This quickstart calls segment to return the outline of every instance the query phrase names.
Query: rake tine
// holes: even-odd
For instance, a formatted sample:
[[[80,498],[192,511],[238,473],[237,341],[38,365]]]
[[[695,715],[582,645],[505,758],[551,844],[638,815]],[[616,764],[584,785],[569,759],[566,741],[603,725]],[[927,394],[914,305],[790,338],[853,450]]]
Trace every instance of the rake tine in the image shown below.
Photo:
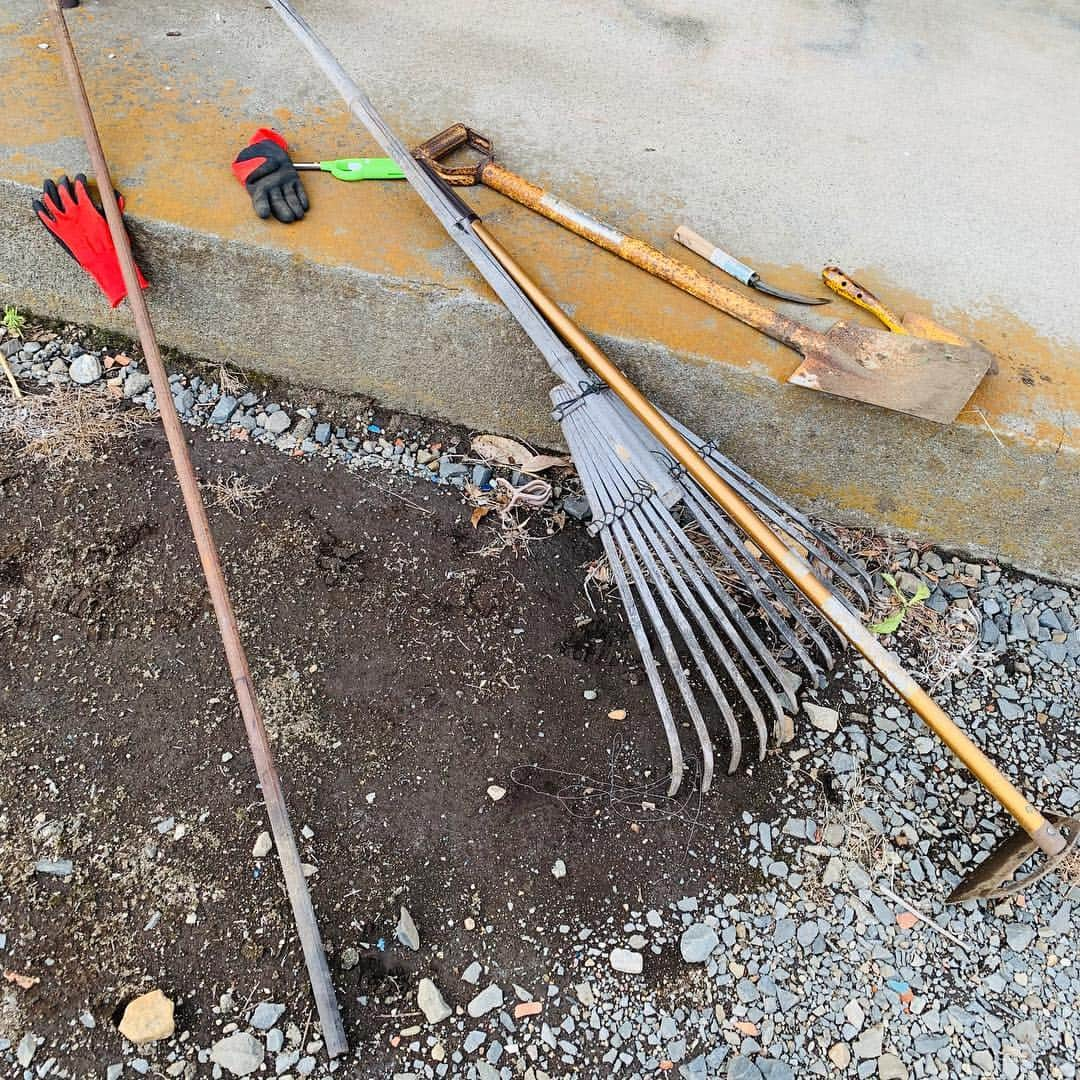
[[[637,550],[621,526],[621,516],[638,501],[656,498],[649,485],[641,481],[635,489],[630,484],[634,478],[621,460],[611,452],[611,442],[597,448],[594,440],[596,425],[592,423],[595,407],[590,401],[563,414],[564,429],[571,452],[575,453],[593,508],[601,511],[592,528],[607,540],[609,533],[618,550],[613,558],[625,560],[615,569],[621,578],[624,567],[628,569],[651,622],[659,644],[689,712],[702,752],[702,791],[710,790],[714,771],[714,753],[711,739],[703,715],[665,622],[639,563]],[[662,576],[652,573],[653,586],[661,595],[675,620],[682,617],[668,591]],[[708,669],[708,662],[695,641],[691,650],[703,673]],[[557,403],[566,396],[564,388],[559,388],[551,395]]]
[[[665,689],[659,675],[658,664],[655,658],[628,580],[612,536],[605,530],[600,534],[605,553],[613,572],[627,618],[644,666],[646,675],[658,706],[662,723],[668,743],[671,762],[671,776],[667,796],[675,795],[681,784],[684,771],[684,762],[678,730]]]
[[[653,549],[660,559],[664,569],[657,568],[651,553],[647,553],[647,543],[631,516],[627,515],[623,520],[624,526],[631,532],[655,582],[670,581],[676,588],[709,644],[729,673],[737,669],[702,608],[697,602],[684,577],[675,567],[664,545],[658,542],[658,533],[653,533]],[[728,731],[731,745],[728,774],[735,772],[742,758],[742,740],[737,721],[729,702],[704,656],[691,627],[667,588],[659,587],[659,591],[701,671],[703,677],[718,706]],[[759,760],[764,757],[767,739],[763,717],[740,676],[739,681],[746,692],[744,698],[749,706],[759,741]]]
[[[727,639],[731,642],[767,698],[779,724],[783,711],[780,699],[761,666],[762,661],[774,676],[784,699],[794,712],[796,705],[781,676],[779,665],[734,603],[733,608],[743,622],[743,633],[739,633],[718,601],[717,596],[731,602],[731,598],[684,533],[656,528],[655,534],[664,544],[678,563],[683,577],[699,583],[696,590]],[[725,657],[725,665],[761,732],[764,722],[755,697],[736,664],[719,645],[714,647]],[[650,514],[655,517],[655,510],[650,507]],[[669,524],[661,520],[660,525]]]
[[[684,772],[684,761],[678,729],[659,671],[659,666],[655,657],[614,537],[607,528],[599,528],[599,534],[620,595],[630,628],[642,659],[646,675],[658,706],[669,749],[671,772],[668,795],[674,795],[680,787]],[[597,521],[602,520],[606,512],[596,461],[588,454],[580,453],[584,414],[576,407],[562,418],[562,426],[582,480],[586,495]],[[550,394],[557,407],[574,397],[573,389],[566,385],[556,387]]]
[[[821,674],[817,666],[785,620],[763,594],[759,583],[748,572],[727,542],[742,550],[765,586],[783,605],[785,609],[812,639],[822,654],[827,669],[832,665],[831,653],[820,636],[764,566],[744,549],[741,540],[727,520],[710,503],[705,501],[697,490],[688,488],[686,505],[725,559],[751,594],[767,619],[799,659],[813,680],[820,682]]]
[[[869,605],[868,589],[872,592],[874,588],[870,575],[862,565],[844,550],[825,532],[814,525],[807,516],[729,459],[710,441],[705,441],[668,416],[669,421],[690,441],[713,469],[738,491],[747,502],[776,525],[783,532],[791,533],[791,527],[783,518],[790,518],[804,535],[801,539],[813,538],[813,542],[804,544],[811,553],[838,576],[859,598],[865,610]],[[832,559],[826,555],[825,551],[832,553]]]
[[[622,519],[628,524],[635,522],[635,540],[640,549],[644,543],[643,534],[647,531],[652,547],[663,563],[665,575],[679,591],[735,685],[749,710],[759,737],[759,760],[768,746],[765,725],[761,709],[738,667],[695,598],[695,592],[706,603],[723,632],[735,646],[765,692],[776,713],[778,722],[783,712],[771,686],[755,661],[755,657],[716,602],[714,591],[730,603],[739,619],[742,614],[699,555],[696,567],[690,565],[679,547],[678,540],[693,553],[693,546],[665,507],[652,498],[642,501],[640,509],[648,520],[640,530],[636,524],[637,513],[629,512]],[[717,701],[731,737],[732,757],[728,772],[733,772],[741,759],[741,737],[736,720],[725,695],[721,692]],[[743,620],[743,628],[767,658],[770,654],[748,623]],[[620,462],[623,494],[627,491],[630,471]],[[719,687],[710,682],[709,687],[716,698]],[[591,445],[595,451],[597,433],[593,431]],[[711,669],[704,668],[707,681],[712,675]],[[672,561],[673,555],[680,565],[677,569]],[[688,585],[688,580],[694,583],[693,591]],[[778,684],[783,684],[777,673]]]
[[[814,525],[808,517],[783,498],[742,469],[721,452],[712,440],[704,440],[664,412],[666,419],[689,441],[715,472],[739,493],[742,498],[783,532],[792,535],[792,521],[804,535],[797,538],[822,564],[826,566],[858,596],[864,610],[870,605],[867,590],[874,591],[872,579],[866,569],[825,532]],[[654,447],[653,452],[663,456],[672,468],[684,472],[664,450]],[[629,418],[633,417],[621,401],[616,399],[617,406]],[[679,480],[684,486],[687,479],[684,474]]]
[[[679,688],[690,715],[701,746],[703,758],[701,790],[706,793],[711,787],[714,768],[714,757],[712,744],[703,715],[669,631],[642,570],[632,550],[620,542],[624,538],[621,520],[616,520],[610,527],[636,586],[638,594],[644,605],[670,670]]]
[[[733,711],[719,684],[692,628],[674,597],[668,582],[672,580],[696,610],[696,616],[718,646],[721,659],[731,662],[678,574],[671,579],[660,570],[637,522],[638,511],[653,500],[650,494],[637,505],[632,505],[611,524],[617,536],[627,536],[645,568],[655,594],[659,595],[668,614],[687,646],[719,708],[729,732],[732,750],[728,771],[733,772],[741,757],[741,738]],[[634,495],[628,483],[632,476],[622,463],[609,478],[609,492],[626,505],[627,498]],[[711,785],[712,742],[703,718],[699,727],[695,718],[695,727],[704,752],[711,763],[706,770]],[[700,710],[694,710],[691,715],[700,716]],[[703,779],[703,790],[709,789]],[[679,670],[683,670],[680,659]]]

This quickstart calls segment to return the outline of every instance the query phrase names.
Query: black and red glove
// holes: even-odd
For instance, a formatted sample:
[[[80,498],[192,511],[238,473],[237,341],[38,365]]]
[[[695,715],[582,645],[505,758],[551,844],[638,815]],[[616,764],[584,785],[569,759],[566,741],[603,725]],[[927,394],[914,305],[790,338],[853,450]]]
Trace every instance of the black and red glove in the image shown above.
[[[94,278],[113,308],[117,307],[127,294],[113,240],[103,211],[90,196],[85,175],[80,173],[73,182],[65,175],[55,184],[51,179],[44,181],[42,198],[33,200],[33,207],[40,220],[69,255]],[[140,287],[147,288],[147,282],[136,266]],[[125,208],[122,196],[116,195],[121,211]]]
[[[238,180],[244,184],[252,200],[256,214],[263,220],[272,215],[285,224],[303,218],[309,203],[298,173],[287,153],[287,144],[283,136],[270,128],[260,128],[252,135],[248,145],[237,156],[232,165],[232,169]]]

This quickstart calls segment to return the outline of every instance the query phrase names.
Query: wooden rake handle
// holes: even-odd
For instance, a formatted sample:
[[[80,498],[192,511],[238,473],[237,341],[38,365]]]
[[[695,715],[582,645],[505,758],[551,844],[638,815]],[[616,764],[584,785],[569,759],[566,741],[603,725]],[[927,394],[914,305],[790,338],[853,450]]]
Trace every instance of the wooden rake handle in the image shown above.
[[[845,605],[815,576],[809,563],[763,523],[754,511],[707,463],[652,404],[519,265],[482,223],[473,221],[473,230],[564,340],[607,385],[759,549],[763,551],[848,643],[856,648],[958,758],[1047,855],[1059,854],[1066,846],[1066,839],[1059,828],[1044,816],[910,676],[898,661]]]

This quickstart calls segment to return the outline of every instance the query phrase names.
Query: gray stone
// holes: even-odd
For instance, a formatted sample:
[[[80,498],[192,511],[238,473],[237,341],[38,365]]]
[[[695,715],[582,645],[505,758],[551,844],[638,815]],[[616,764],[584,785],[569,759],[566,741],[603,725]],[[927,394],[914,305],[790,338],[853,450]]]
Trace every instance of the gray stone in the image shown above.
[[[262,831],[257,837],[252,850],[253,857],[258,858],[264,858],[269,854],[273,846],[273,842],[272,837],[269,831]]]
[[[420,944],[420,937],[415,924],[407,908],[401,905],[399,920],[395,929],[395,936],[398,941],[414,952],[419,950]]]
[[[875,1059],[881,1056],[884,1032],[884,1028],[880,1025],[876,1025],[865,1030],[852,1045],[856,1057],[863,1059]]]
[[[269,412],[269,405],[267,408],[268,415],[265,423],[265,429],[274,435],[280,435],[287,431],[291,425],[292,421],[288,413],[280,408],[272,413]]]
[[[38,1044],[38,1037],[31,1033],[27,1033],[23,1037],[16,1050],[16,1059],[21,1066],[25,1068],[29,1066],[35,1054]]]
[[[462,980],[472,985],[476,985],[482,973],[482,967],[479,962],[474,961],[463,971],[461,976]]]
[[[643,956],[639,953],[615,947],[610,953],[609,960],[612,968],[617,971],[629,974],[640,974],[643,970]]]
[[[263,1044],[248,1033],[238,1031],[212,1044],[209,1060],[236,1076],[246,1076],[258,1070],[262,1065],[265,1055],[265,1048]]]
[[[908,1080],[909,1073],[906,1065],[896,1054],[886,1053],[881,1055],[878,1061],[878,1074],[879,1080]]]
[[[729,1061],[725,1075],[730,1080],[764,1080],[761,1072],[751,1060],[741,1055],[736,1055]]]
[[[331,435],[331,427],[329,423],[324,422],[319,424],[315,428],[314,435],[315,441],[321,445],[328,445]]]
[[[719,938],[714,928],[704,923],[694,923],[685,930],[680,939],[680,951],[683,958],[687,963],[704,963],[718,946]]]
[[[439,990],[430,978],[424,978],[419,982],[417,997],[419,1007],[429,1024],[437,1024],[450,1017],[453,1011],[448,1005]]]
[[[80,385],[89,385],[100,379],[103,371],[101,363],[95,355],[84,353],[73,360],[67,372],[72,381]]]
[[[175,408],[181,416],[189,415],[194,407],[195,399],[193,392],[189,389],[182,389],[173,394]]]
[[[152,384],[149,376],[142,372],[132,371],[125,376],[123,384],[123,394],[126,399],[131,399],[149,389]]]
[[[1006,940],[1009,948],[1016,952],[1023,952],[1033,942],[1035,935],[1035,928],[1029,925],[1017,923],[1010,923],[1005,928]]]
[[[209,422],[216,424],[224,424],[228,422],[238,407],[238,402],[235,397],[228,395],[223,395],[219,400],[209,416]]]
[[[73,864],[71,860],[66,859],[56,860],[40,859],[35,864],[35,872],[53,876],[70,876],[73,872]]]
[[[502,1008],[504,999],[502,989],[496,984],[490,984],[468,1003],[467,1010],[470,1017],[477,1018],[497,1008]]]
[[[813,726],[819,730],[828,733],[835,733],[838,727],[839,719],[839,714],[836,710],[809,702],[804,702],[803,707]]]
[[[465,1053],[472,1053],[480,1047],[486,1039],[486,1033],[479,1030],[472,1030],[465,1038],[463,1042],[462,1047]]]
[[[257,1030],[266,1031],[274,1027],[285,1011],[285,1005],[276,1003],[262,1002],[254,1009],[249,1022],[251,1026]]]

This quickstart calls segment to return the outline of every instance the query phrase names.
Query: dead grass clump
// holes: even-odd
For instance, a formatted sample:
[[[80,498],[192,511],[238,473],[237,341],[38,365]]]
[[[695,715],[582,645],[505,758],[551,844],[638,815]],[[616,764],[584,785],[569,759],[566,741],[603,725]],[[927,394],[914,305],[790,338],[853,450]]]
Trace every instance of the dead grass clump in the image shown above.
[[[57,467],[70,462],[86,462],[100,459],[111,444],[128,437],[149,418],[136,412],[122,410],[113,399],[104,394],[56,386],[50,394],[0,402],[0,437],[17,447],[20,457],[32,462]]]
[[[209,497],[208,504],[209,509],[221,508],[235,518],[240,518],[244,513],[254,511],[259,499],[269,490],[270,484],[259,486],[239,474],[235,473],[227,477],[220,477],[203,485]]]
[[[861,866],[873,879],[886,870],[892,861],[890,847],[886,838],[875,831],[861,812],[872,805],[868,790],[872,783],[858,767],[847,780],[842,805],[827,804],[823,825],[824,830],[835,825],[843,829],[844,837],[838,849],[842,857]]]

